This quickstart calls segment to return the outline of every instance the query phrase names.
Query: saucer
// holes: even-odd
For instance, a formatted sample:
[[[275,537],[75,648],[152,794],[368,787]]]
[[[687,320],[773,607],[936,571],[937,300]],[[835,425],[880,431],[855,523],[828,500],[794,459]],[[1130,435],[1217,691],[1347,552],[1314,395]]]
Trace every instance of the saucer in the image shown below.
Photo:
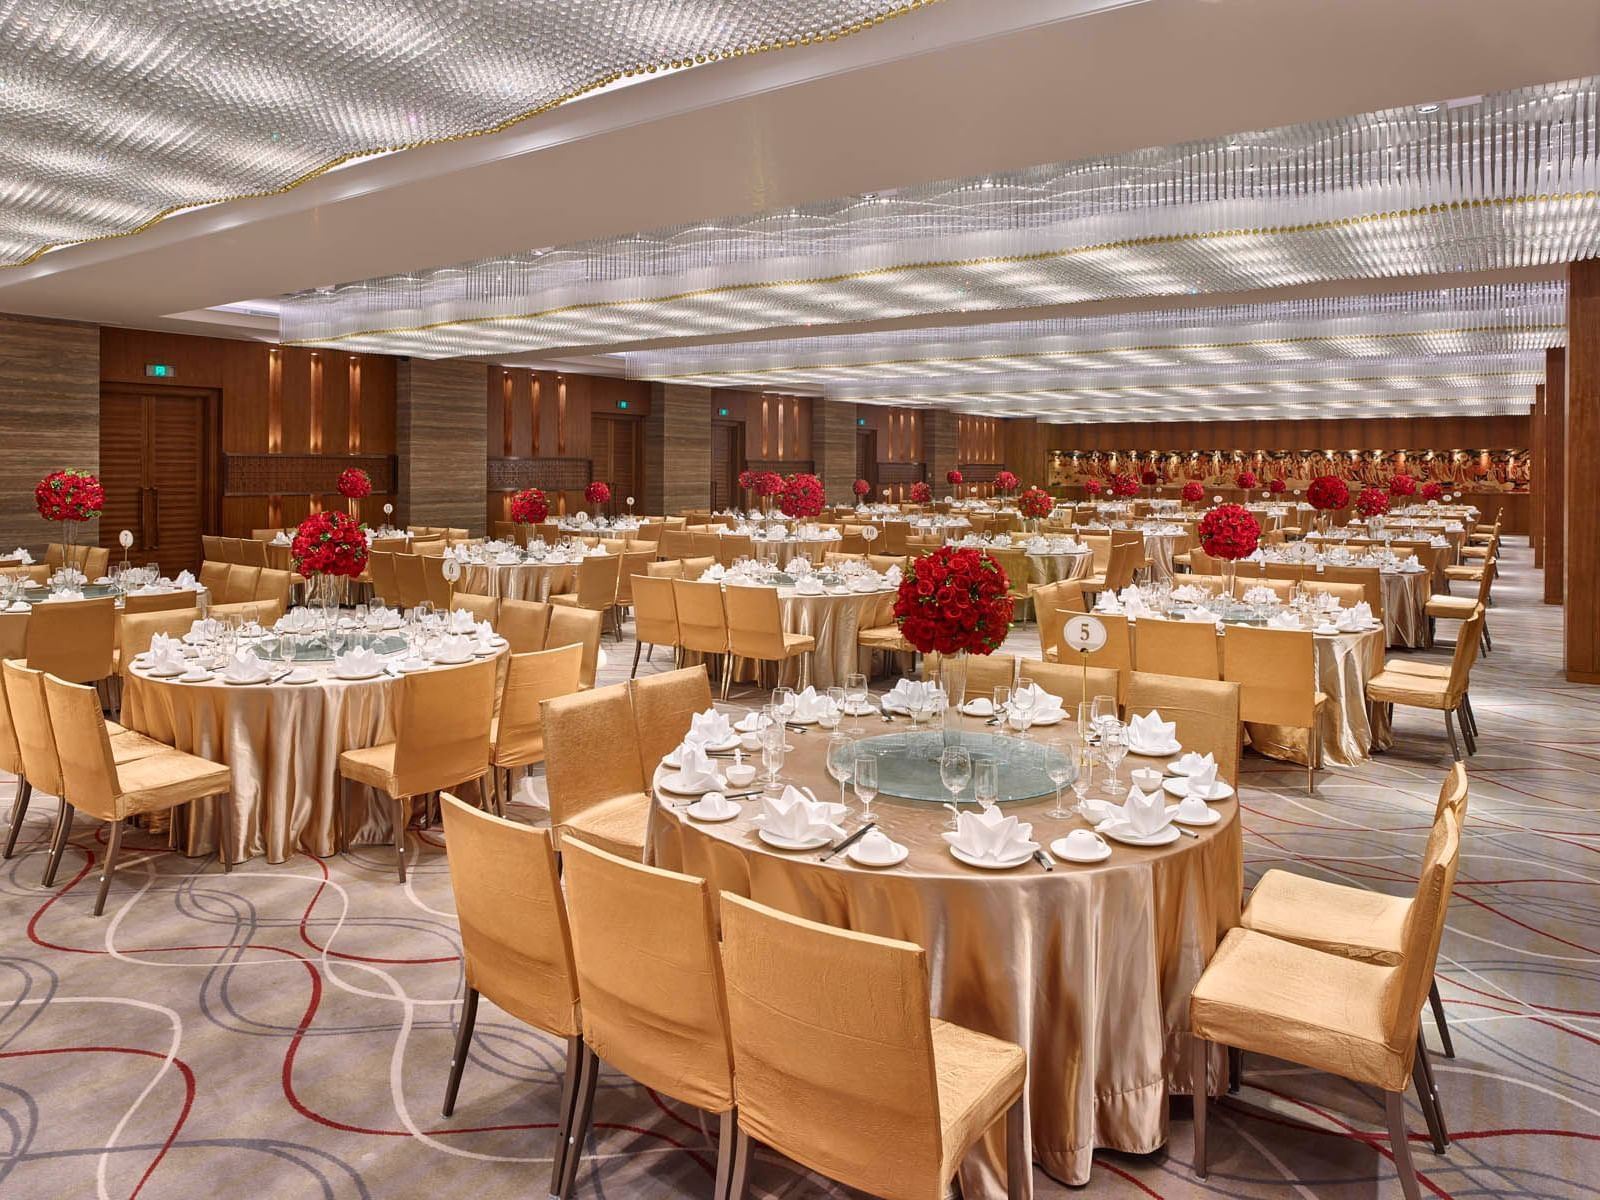
[[[1178,840],[1180,836],[1178,828],[1170,823],[1154,834],[1146,835],[1133,834],[1126,825],[1119,822],[1097,830],[1104,837],[1108,837],[1128,845],[1139,847],[1157,847],[1167,845]]]
[[[1136,746],[1130,743],[1127,747],[1128,753],[1142,757],[1158,757],[1182,753],[1183,747],[1176,740],[1164,746],[1154,747],[1146,747]]]
[[[174,678],[183,674],[188,670],[187,664],[174,669],[160,670],[160,671],[136,663],[144,673],[151,678],[164,679]]]
[[[1049,849],[1054,856],[1063,861],[1082,864],[1089,864],[1104,861],[1111,856],[1111,846],[1103,844],[1089,856],[1081,856],[1071,851],[1069,841],[1064,837],[1057,839],[1050,843]]]
[[[1207,808],[1209,819],[1199,820],[1186,820],[1178,815],[1180,805],[1168,805],[1167,810],[1168,816],[1177,824],[1199,827],[1204,827],[1216,824],[1223,818],[1220,810]]]
[[[1189,780],[1186,776],[1165,779],[1162,786],[1167,793],[1180,799],[1189,795]],[[1209,801],[1223,800],[1233,795],[1233,787],[1219,779],[1214,784],[1213,792],[1200,798]]]
[[[832,838],[827,834],[818,834],[810,838],[797,840],[770,833],[763,827],[756,831],[761,841],[775,848],[783,850],[800,851],[816,849],[828,844]]]
[[[341,671],[335,671],[334,678],[344,681],[363,681],[377,678],[385,673],[384,668],[380,667],[369,672],[352,674]]]
[[[691,796],[700,796],[708,792],[721,790],[726,785],[725,780],[719,775],[713,772],[713,778],[704,784],[692,785],[684,783],[681,771],[674,771],[660,781],[662,787],[677,794]]]
[[[961,862],[972,867],[990,870],[1009,870],[1031,861],[1037,846],[1033,846],[1008,859],[996,860],[972,856],[951,843],[949,849],[952,856]]]
[[[864,858],[859,855],[859,843],[850,847],[844,852],[846,857],[853,863],[859,866],[875,869],[893,867],[905,861],[909,855],[909,847],[899,844],[895,845],[896,853],[889,858],[880,860]]]
[[[730,820],[740,815],[742,808],[737,802],[729,802],[732,809],[716,816],[705,809],[705,801],[701,800],[687,806],[684,810],[687,815],[698,821],[712,823]]]

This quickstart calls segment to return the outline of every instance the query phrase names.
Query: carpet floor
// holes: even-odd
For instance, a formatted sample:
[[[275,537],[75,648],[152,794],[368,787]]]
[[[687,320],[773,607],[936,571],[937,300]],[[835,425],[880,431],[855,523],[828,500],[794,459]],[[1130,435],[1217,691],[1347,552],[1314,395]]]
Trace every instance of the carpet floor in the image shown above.
[[[448,1193],[485,1199],[545,1194],[562,1050],[485,1003],[454,1118],[438,1117],[463,979],[445,855],[438,831],[416,834],[419,863],[406,887],[394,883],[391,851],[375,846],[336,858],[244,863],[224,878],[215,863],[182,859],[143,834],[130,834],[104,918],[90,916],[103,836],[80,825],[55,893],[39,886],[54,801],[35,799],[16,856],[0,873],[0,1197],[177,1200],[277,1197],[396,1198]],[[1458,1057],[1434,1059],[1455,1143],[1444,1158],[1430,1152],[1414,1101],[1409,1114],[1424,1190],[1438,1196],[1593,1197],[1600,1193],[1600,816],[1594,780],[1600,744],[1600,689],[1566,685],[1560,676],[1561,610],[1540,604],[1528,549],[1509,546],[1491,620],[1496,650],[1475,669],[1472,692],[1482,731],[1460,872],[1438,969]],[[1383,1130],[1381,1095],[1280,1062],[1248,1057],[1242,1091],[1213,1108],[1212,1174],[1204,1186],[1191,1178],[1188,1102],[1175,1101],[1170,1147],[1152,1156],[1100,1155],[1089,1191],[1110,1196],[1399,1196]],[[1399,713],[1394,750],[1358,767],[1328,769],[1308,796],[1300,769],[1247,755],[1242,794],[1248,882],[1276,866],[1401,894],[1411,890],[1448,749],[1436,714]],[[584,1198],[707,1197],[716,1153],[697,1112],[604,1073],[578,1183]],[[752,1193],[764,1198],[853,1195],[766,1152],[755,1159]],[[633,646],[609,644],[605,683],[625,677]],[[1072,1192],[1035,1171],[1035,1195],[1056,1198]],[[1018,650],[1037,653],[1032,626],[1013,634]],[[0,811],[8,810],[13,783],[0,781]]]

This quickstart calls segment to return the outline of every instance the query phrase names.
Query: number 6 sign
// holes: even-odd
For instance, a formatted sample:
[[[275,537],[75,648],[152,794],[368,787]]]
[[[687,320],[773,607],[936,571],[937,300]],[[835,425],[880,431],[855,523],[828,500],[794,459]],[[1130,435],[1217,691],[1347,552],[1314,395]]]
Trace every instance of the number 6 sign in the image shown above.
[[[1090,615],[1077,615],[1068,620],[1063,627],[1062,643],[1066,648],[1084,654],[1092,653],[1103,648],[1107,640],[1107,630],[1102,622]]]

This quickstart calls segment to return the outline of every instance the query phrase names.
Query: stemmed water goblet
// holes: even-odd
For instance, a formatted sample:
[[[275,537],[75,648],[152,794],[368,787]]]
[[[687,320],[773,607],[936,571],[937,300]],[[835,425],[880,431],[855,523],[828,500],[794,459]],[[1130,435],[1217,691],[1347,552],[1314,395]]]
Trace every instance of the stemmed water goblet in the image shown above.
[[[1100,752],[1110,771],[1110,776],[1107,783],[1111,795],[1116,796],[1119,788],[1118,771],[1120,763],[1127,753],[1127,738],[1126,727],[1113,719],[1101,727]]]
[[[839,783],[841,807],[846,803],[846,786],[853,776],[856,764],[857,748],[856,742],[848,733],[836,732],[830,736],[827,752],[826,761],[828,772]]]
[[[870,807],[879,790],[878,775],[878,758],[875,754],[858,746],[854,768],[854,791],[862,806],[862,817],[863,821],[871,819]]]
[[[1063,751],[1047,749],[1047,773],[1055,789],[1054,804],[1044,815],[1049,818],[1060,820],[1069,818],[1073,813],[1064,805],[1065,787],[1069,782],[1076,783],[1072,759]]]
[[[959,812],[960,794],[972,780],[972,762],[969,750],[963,746],[947,746],[941,752],[939,761],[941,783],[952,796],[951,808],[953,813],[949,828],[959,829]]]
[[[974,798],[982,810],[987,811],[998,803],[999,795],[999,764],[993,757],[982,756],[973,760],[972,771]]]
[[[846,696],[845,689],[841,687],[829,687],[826,693],[826,701],[819,713],[819,723],[822,727],[831,731],[839,728],[845,712]]]
[[[844,689],[849,706],[848,711],[854,719],[854,728],[859,732],[861,719],[865,713],[867,705],[868,683],[866,674],[853,672],[846,675]]]

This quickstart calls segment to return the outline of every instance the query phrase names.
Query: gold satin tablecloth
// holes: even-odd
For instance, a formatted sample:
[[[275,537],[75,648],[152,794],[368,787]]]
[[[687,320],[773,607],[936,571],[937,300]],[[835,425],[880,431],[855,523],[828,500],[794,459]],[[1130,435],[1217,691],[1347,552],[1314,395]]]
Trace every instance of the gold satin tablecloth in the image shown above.
[[[1078,553],[1028,552],[1030,564],[1030,583],[1039,585],[1085,578],[1093,573],[1093,551],[1087,549]]]
[[[940,837],[948,815],[939,805],[879,797],[871,808],[880,828],[911,850],[906,863],[883,871],[856,867],[840,856],[821,864],[817,852],[777,852],[758,840],[751,822],[758,806],[747,800],[739,818],[720,824],[698,824],[670,804],[682,799],[661,791],[649,832],[652,862],[707,878],[712,886],[830,925],[915,942],[928,950],[934,1015],[1022,1045],[1027,1054],[1031,1158],[1057,1179],[1079,1186],[1089,1181],[1096,1148],[1149,1154],[1167,1141],[1169,1096],[1190,1091],[1188,997],[1221,937],[1239,921],[1242,885],[1242,842],[1235,801],[1220,802],[1221,822],[1159,849],[1115,846],[1108,861],[1088,867],[1061,862],[1048,874],[1033,862],[1001,873],[968,868],[952,858]],[[781,777],[835,800],[839,790],[825,769],[826,738],[799,734]],[[966,1200],[1003,1196],[1003,1147],[996,1136],[969,1155],[960,1172]],[[1045,844],[1085,822],[1044,818],[1050,799],[1004,806],[1034,826],[1035,840]],[[1066,745],[1069,724],[1033,731],[1036,740]],[[1157,763],[1129,755],[1119,774],[1125,790],[1132,769]],[[864,738],[888,730],[874,715],[862,723]],[[859,824],[859,805],[852,799],[847,829]],[[1212,1077],[1223,1069],[1219,1051]]]
[[[1356,634],[1314,635],[1316,687],[1330,698],[1322,711],[1320,734],[1325,762],[1350,767],[1391,746],[1391,735],[1386,713],[1381,706],[1369,705],[1365,698],[1365,682],[1383,669],[1385,642],[1385,631],[1375,629]],[[1251,723],[1244,724],[1251,745],[1265,756],[1304,763],[1308,753],[1308,731]]]
[[[792,558],[801,557],[817,565],[823,564],[827,552],[839,552],[843,544],[842,539],[804,538],[778,540],[755,537],[753,544],[755,555],[766,560],[776,559],[780,565],[786,565]]]
[[[816,640],[811,679],[812,685],[818,689],[844,685],[846,675],[860,670],[857,637],[863,625],[863,618],[873,612],[885,591],[836,595],[802,595],[787,587],[778,590],[783,627],[786,632],[811,635]],[[793,686],[798,683],[800,672],[799,659],[794,659],[781,670],[782,683]]]
[[[474,594],[521,600],[547,601],[551,594],[574,591],[576,587],[577,564],[522,563],[518,564],[485,564],[463,563],[457,590]]]
[[[1385,632],[1388,645],[1419,649],[1430,645],[1426,606],[1432,591],[1431,573],[1425,570],[1416,572],[1381,572],[1380,577],[1383,596]]]
[[[228,685],[215,678],[197,684],[150,678],[134,667],[124,689],[121,723],[193,755],[229,766],[232,773],[233,839],[228,860],[237,863],[262,854],[276,864],[301,851],[323,858],[338,852],[342,845],[387,843],[393,838],[388,803],[366,786],[341,780],[336,767],[340,753],[394,740],[393,715],[401,681],[386,673],[373,680],[349,681],[334,678],[328,663],[306,663],[319,678],[307,684]],[[189,857],[212,854],[218,844],[214,805],[203,804],[174,809],[170,844]],[[503,650],[498,656],[501,682],[509,659]]]

